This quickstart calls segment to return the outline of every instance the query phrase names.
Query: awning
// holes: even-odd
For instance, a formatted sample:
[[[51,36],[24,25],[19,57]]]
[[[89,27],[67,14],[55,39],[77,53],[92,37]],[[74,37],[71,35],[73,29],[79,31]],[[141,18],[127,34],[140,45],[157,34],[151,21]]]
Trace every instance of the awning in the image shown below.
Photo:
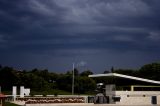
[[[111,76],[125,78],[139,81],[148,82],[146,83],[160,84],[160,81],[158,81],[147,79],[136,77],[126,75],[122,74],[113,73],[110,73],[106,74],[99,74],[89,75],[89,77],[107,77]]]

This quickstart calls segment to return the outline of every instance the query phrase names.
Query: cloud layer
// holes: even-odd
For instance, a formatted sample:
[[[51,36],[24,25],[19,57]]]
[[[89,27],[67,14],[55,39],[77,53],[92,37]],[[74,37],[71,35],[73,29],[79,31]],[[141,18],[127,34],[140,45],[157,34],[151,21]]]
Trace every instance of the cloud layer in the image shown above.
[[[160,8],[160,0],[130,0],[132,1],[124,0],[50,0],[26,0],[28,1],[17,0],[11,1],[7,0],[0,0],[0,52],[1,64],[8,65],[18,68],[25,68],[29,69],[37,67],[40,68],[47,68],[51,70],[58,70],[62,71],[69,70],[73,62],[84,61],[87,63],[88,67],[95,72],[107,70],[112,66],[119,68],[137,68],[144,64],[151,62],[159,61],[160,45]]]

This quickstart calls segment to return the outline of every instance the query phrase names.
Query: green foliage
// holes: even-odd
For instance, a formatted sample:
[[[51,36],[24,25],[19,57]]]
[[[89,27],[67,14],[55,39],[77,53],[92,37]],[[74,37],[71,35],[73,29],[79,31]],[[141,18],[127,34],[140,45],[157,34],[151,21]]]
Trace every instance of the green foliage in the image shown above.
[[[34,97],[35,93],[31,92],[30,91],[30,96],[33,97]]]
[[[18,86],[23,85],[27,88],[31,88],[31,95],[39,94],[43,94],[43,96],[47,95],[48,94],[54,95],[63,94],[71,94],[72,88],[72,71],[69,71],[64,74],[59,74],[51,72],[45,69],[45,70],[34,69],[30,71],[22,70],[24,71],[18,71],[10,67],[2,67],[0,64],[0,84],[2,88],[2,93],[5,89],[5,93],[6,91],[11,91],[13,85],[14,86]],[[109,84],[115,82],[119,84],[119,85],[128,84],[129,82],[129,80],[119,79],[111,77],[104,77],[93,79],[95,78],[90,78],[87,76],[92,74],[94,73],[89,70],[87,70],[80,73],[79,72],[77,69],[74,70],[75,74],[75,93],[80,94],[89,94],[94,92],[96,85],[96,83],[100,83],[103,82],[107,84]],[[147,64],[143,66],[138,70],[126,69],[114,69],[112,66],[111,71],[111,72],[116,73],[124,74],[127,75],[134,76],[151,79],[154,80],[160,80],[160,63],[150,63],[152,64]],[[110,72],[110,71],[106,71],[106,73]],[[6,93],[7,95],[8,93],[8,92]]]
[[[139,76],[150,79],[159,80],[160,80],[160,63],[150,63],[152,64],[147,64],[141,67],[141,69],[139,71]]]
[[[44,91],[42,95],[44,96],[42,97],[46,97],[48,94],[48,93],[46,90],[45,93]]]
[[[71,91],[72,87],[71,89],[72,83],[72,76],[68,75],[64,75],[66,74],[59,76],[58,81],[57,79],[58,85],[58,89],[69,91]]]
[[[15,70],[13,68],[9,67],[3,67],[5,68],[1,68],[0,71],[0,85],[4,87],[5,90],[8,90],[12,88],[12,86],[17,85],[18,85],[19,81],[19,79],[18,75],[17,75]]]
[[[54,91],[54,96],[57,97],[59,92],[58,91]]]
[[[55,89],[51,89],[46,91],[40,91],[42,92],[31,90],[30,96],[31,94],[31,96],[38,95],[44,95],[42,96],[51,95],[71,95],[71,92],[64,91],[64,90]]]
[[[86,76],[82,76],[78,78],[76,82],[75,89],[76,87],[75,91],[76,89],[78,93],[85,94],[83,93],[94,91],[96,87],[96,82],[92,79]]]
[[[29,87],[33,89],[34,90],[40,91],[49,89],[49,85],[48,82],[43,79],[43,78],[32,73],[28,73],[24,75],[23,80],[26,87]]]
[[[118,70],[114,70],[111,72],[116,73],[127,75],[131,75],[134,76],[134,75],[136,72],[136,70],[128,69],[116,69]]]
[[[89,70],[86,71],[84,71],[79,75],[82,76],[87,76],[88,78],[88,75],[92,75],[94,73]]]

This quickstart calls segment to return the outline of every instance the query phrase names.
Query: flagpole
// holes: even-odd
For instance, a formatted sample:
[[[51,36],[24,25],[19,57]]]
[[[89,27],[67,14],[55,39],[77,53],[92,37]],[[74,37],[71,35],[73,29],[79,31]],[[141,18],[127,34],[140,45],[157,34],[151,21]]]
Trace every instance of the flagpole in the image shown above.
[[[73,66],[72,79],[72,95],[74,95],[74,67],[75,67],[73,62]]]

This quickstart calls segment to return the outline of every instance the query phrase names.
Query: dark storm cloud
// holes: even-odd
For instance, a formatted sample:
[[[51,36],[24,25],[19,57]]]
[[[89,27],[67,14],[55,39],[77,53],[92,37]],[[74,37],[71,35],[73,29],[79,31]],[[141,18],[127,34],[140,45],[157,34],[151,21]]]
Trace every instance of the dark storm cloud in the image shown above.
[[[13,65],[12,62],[8,62],[12,58],[17,59],[17,63],[13,61],[14,64],[24,64],[29,65],[29,59],[34,60],[35,64],[44,65],[38,61],[41,60],[41,55],[48,64],[46,67],[50,68],[52,65],[48,63],[54,61],[61,63],[63,65],[67,62],[75,61],[74,58],[78,60],[83,59],[87,61],[90,61],[92,65],[97,63],[96,61],[104,60],[100,63],[121,66],[125,66],[125,65],[119,64],[122,62],[117,62],[118,56],[126,58],[126,66],[130,66],[127,60],[132,60],[135,52],[141,57],[141,64],[159,59],[158,55],[160,52],[160,12],[159,14],[160,8],[159,7],[160,1],[156,0],[111,0],[42,0],[16,0],[12,1],[8,0],[0,0],[0,45],[1,57],[3,57],[2,62],[5,61],[4,64],[9,63]],[[102,56],[107,57],[110,59],[103,60]],[[94,65],[93,69],[98,69],[98,66]],[[55,64],[54,67],[58,67],[60,65]],[[119,54],[124,53],[126,57]],[[22,56],[15,57],[17,54]],[[53,58],[53,60],[49,60],[49,58]],[[98,54],[98,57],[94,57]],[[150,58],[146,57],[150,55]],[[92,58],[95,58],[92,62]],[[26,63],[22,60],[27,61]],[[110,61],[112,63],[107,63]],[[109,56],[113,58],[109,58]]]

